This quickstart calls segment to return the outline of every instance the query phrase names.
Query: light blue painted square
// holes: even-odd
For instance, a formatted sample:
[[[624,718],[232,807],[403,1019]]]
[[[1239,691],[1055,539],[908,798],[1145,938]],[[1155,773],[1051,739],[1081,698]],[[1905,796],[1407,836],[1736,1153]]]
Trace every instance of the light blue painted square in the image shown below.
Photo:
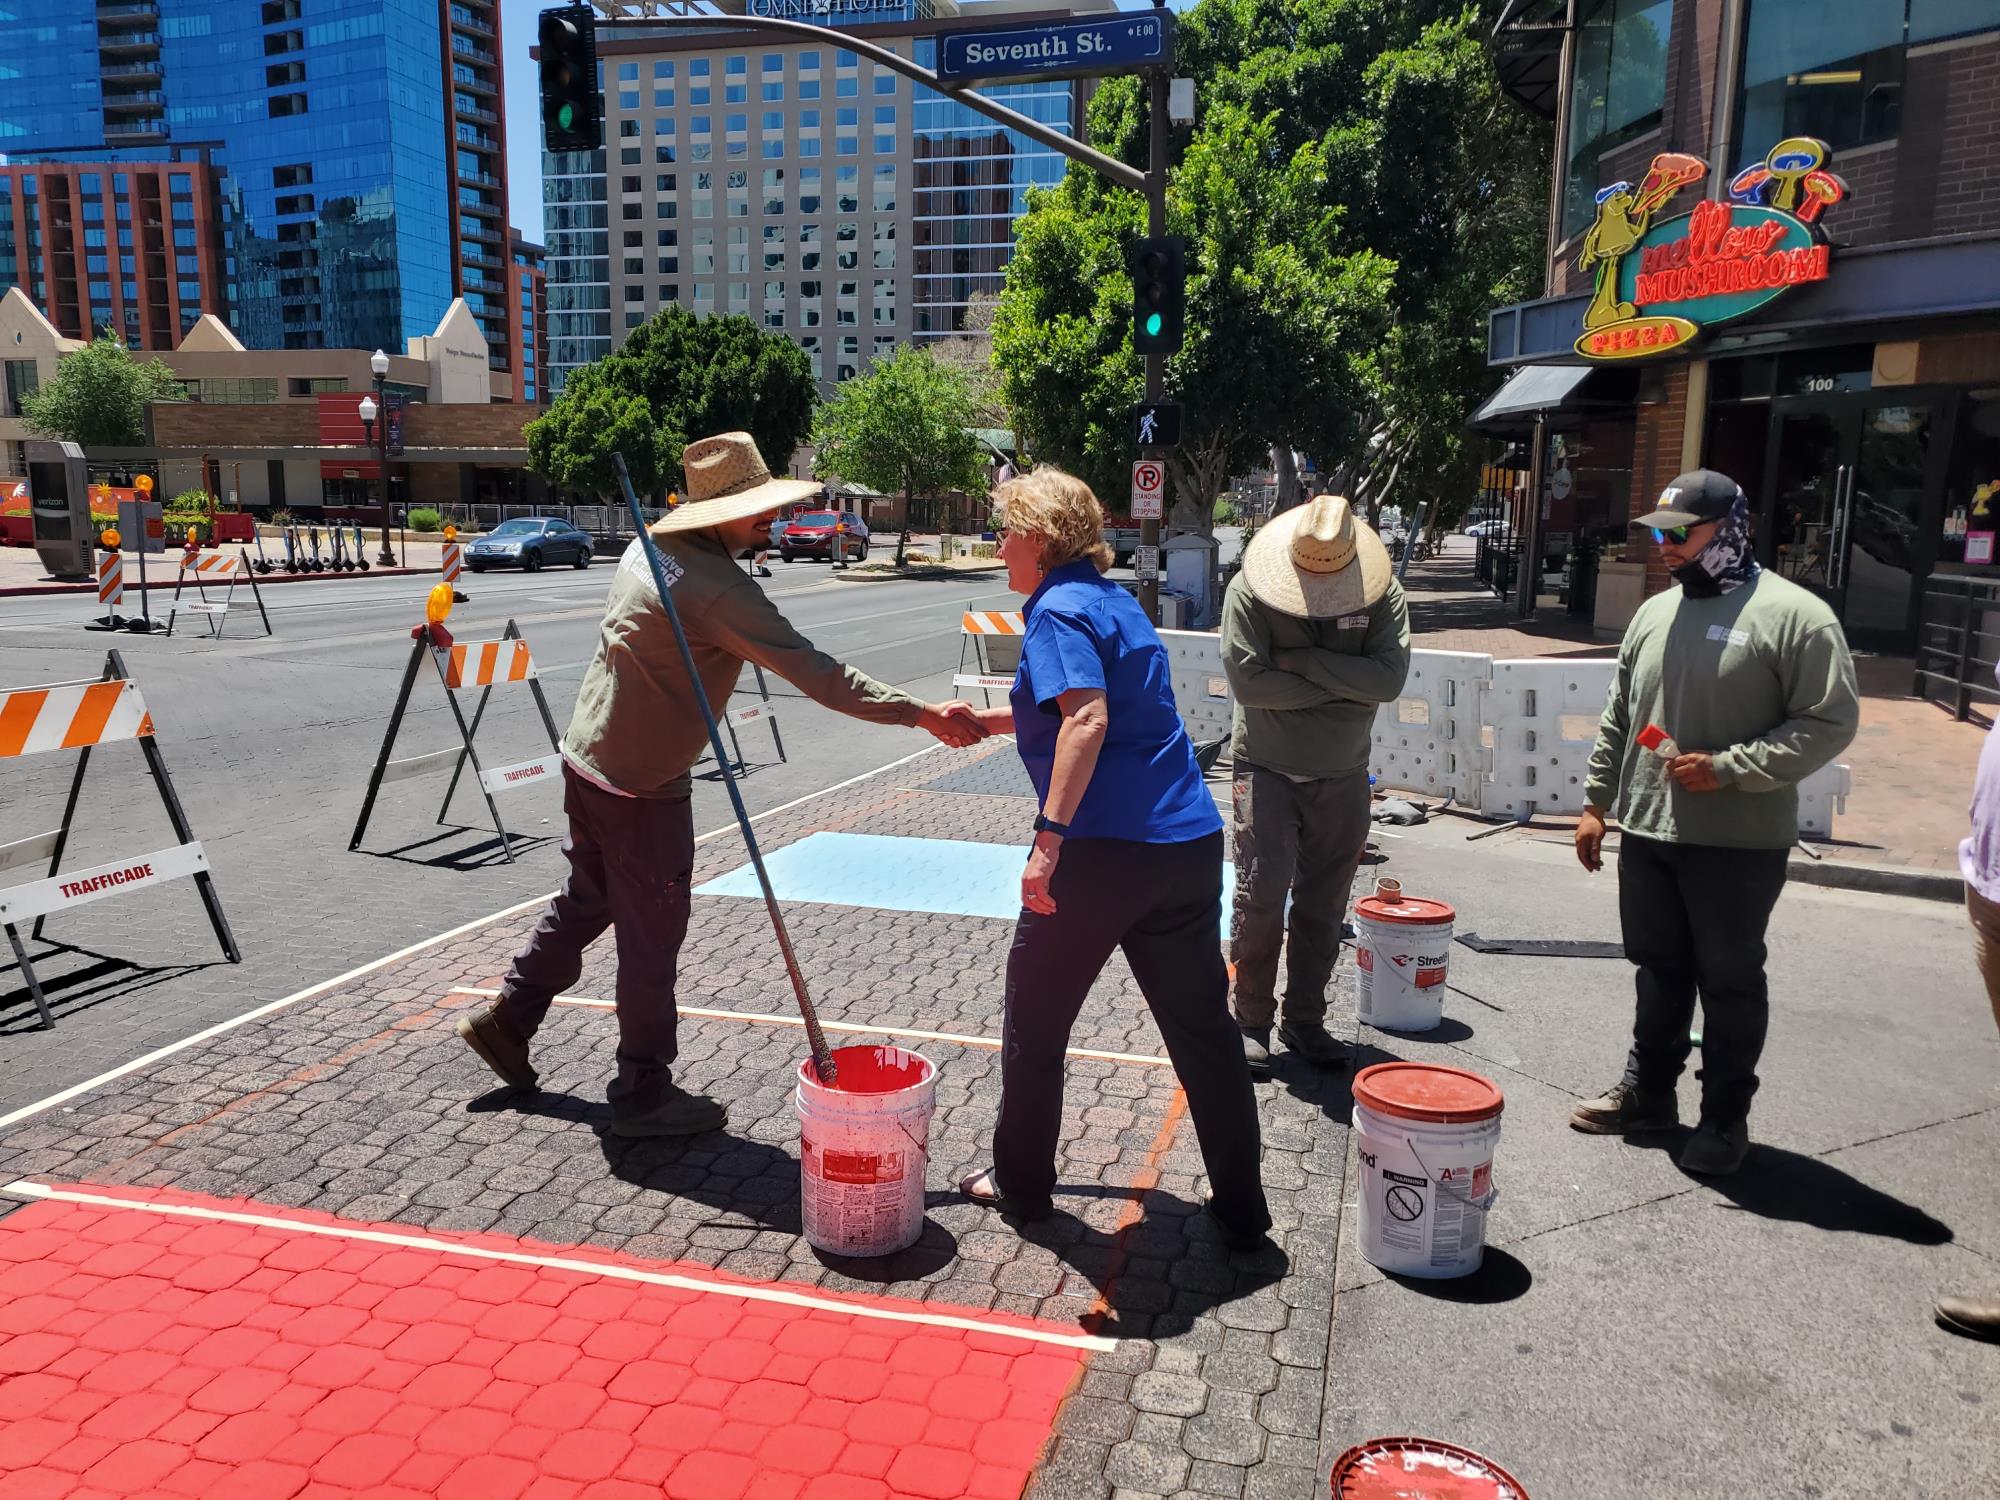
[[[1019,883],[1027,852],[1026,846],[820,831],[766,855],[765,863],[778,900],[1012,920],[1019,915]],[[697,888],[695,894],[757,898],[761,895],[753,868],[747,863]],[[1224,862],[1224,889],[1233,889],[1234,867]],[[1222,936],[1228,937],[1230,912],[1225,902]]]

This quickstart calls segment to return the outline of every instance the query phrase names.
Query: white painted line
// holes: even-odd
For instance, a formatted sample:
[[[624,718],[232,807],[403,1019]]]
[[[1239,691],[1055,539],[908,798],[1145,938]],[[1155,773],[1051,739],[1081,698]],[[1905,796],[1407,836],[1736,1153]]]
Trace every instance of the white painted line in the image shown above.
[[[468,922],[215,1025],[0,1116],[0,1130],[44,1112],[92,1090],[237,1027],[323,994],[327,991],[487,925],[548,903],[556,893],[549,892]],[[830,786],[752,816],[753,823],[792,809],[827,793],[835,792],[944,748],[935,744]],[[696,837],[697,846],[739,829],[734,821]]]
[[[998,1038],[896,1027],[821,1020],[822,1030],[854,1034],[890,1036],[946,1042],[993,1049],[1003,1046]],[[750,1013],[731,1010],[680,1005],[676,1007],[680,1015],[799,1027],[805,1025],[801,1017],[768,1013]],[[1139,1065],[1172,1066],[1170,1058],[1083,1048],[1067,1048],[1067,1056]],[[615,1011],[615,1002],[593,997],[557,994],[553,1003]],[[501,992],[497,989],[455,986],[448,993],[494,998]]]
[[[0,1192],[27,1198],[270,1229],[550,1269],[811,1310],[843,1314],[863,1319],[951,1329],[1083,1351],[1104,1352],[1117,1348],[1117,1341],[1099,1336],[998,1323],[940,1313],[907,1311],[854,1304],[821,1294],[764,1286],[711,1281],[678,1273],[650,1271],[573,1257],[540,1255],[458,1243],[419,1234],[366,1229],[356,1225],[311,1223],[271,1214],[252,1214],[198,1206],[123,1199],[59,1188],[18,1179],[0,1188]]]

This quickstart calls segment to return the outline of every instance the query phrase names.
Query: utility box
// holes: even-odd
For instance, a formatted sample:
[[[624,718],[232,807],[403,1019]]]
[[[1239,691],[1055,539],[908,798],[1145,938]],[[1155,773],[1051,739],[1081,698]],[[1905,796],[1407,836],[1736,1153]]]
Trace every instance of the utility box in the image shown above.
[[[1162,543],[1163,565],[1163,589],[1183,596],[1188,602],[1185,628],[1206,629],[1216,621],[1214,578],[1218,546],[1213,539],[1194,534],[1179,534]]]
[[[34,543],[43,566],[54,579],[85,580],[94,577],[94,533],[90,519],[87,468],[79,445],[66,441],[30,441],[25,445]]]

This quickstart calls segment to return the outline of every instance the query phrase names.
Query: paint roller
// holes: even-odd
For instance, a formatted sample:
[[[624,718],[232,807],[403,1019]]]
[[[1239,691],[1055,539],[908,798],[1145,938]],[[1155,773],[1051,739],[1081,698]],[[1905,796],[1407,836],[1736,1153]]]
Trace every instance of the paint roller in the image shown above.
[[[771,920],[804,1025],[819,1079],[828,1088],[837,1088],[837,1068],[815,1012],[727,753],[723,745],[720,729],[701,680],[656,547],[648,531],[622,452],[614,450],[610,457],[626,504],[630,511],[660,603],[673,632],[700,711]]]

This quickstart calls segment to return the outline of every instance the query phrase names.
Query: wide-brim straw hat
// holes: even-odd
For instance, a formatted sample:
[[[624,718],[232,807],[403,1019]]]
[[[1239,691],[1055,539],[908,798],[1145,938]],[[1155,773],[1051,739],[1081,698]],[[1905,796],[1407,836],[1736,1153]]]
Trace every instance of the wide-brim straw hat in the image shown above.
[[[685,491],[683,500],[649,528],[656,535],[696,530],[771,513],[823,493],[818,481],[773,478],[750,433],[734,432],[699,439],[684,448]]]
[[[1256,534],[1245,553],[1243,571],[1247,587],[1258,603],[1295,618],[1317,619],[1348,615],[1368,609],[1386,593],[1394,575],[1389,555],[1376,530],[1356,516],[1345,497],[1323,495],[1272,519]]]

